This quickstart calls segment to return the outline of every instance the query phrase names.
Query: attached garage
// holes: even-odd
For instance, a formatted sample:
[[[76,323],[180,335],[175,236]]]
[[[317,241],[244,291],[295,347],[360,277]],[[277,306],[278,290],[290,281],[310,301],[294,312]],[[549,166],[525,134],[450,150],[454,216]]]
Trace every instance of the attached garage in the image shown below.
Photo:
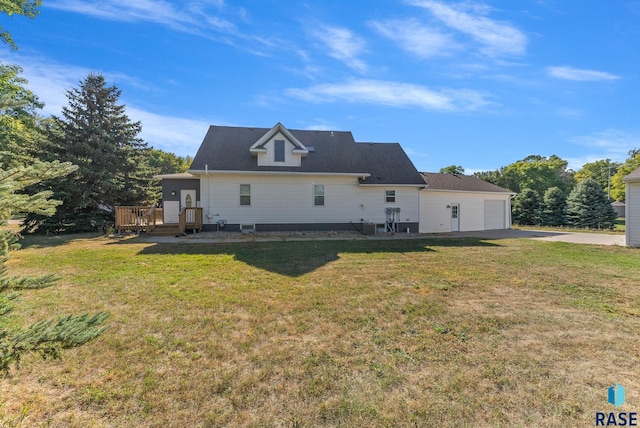
[[[640,247],[640,167],[623,179],[626,185],[625,218],[626,216],[626,242],[628,246],[635,247]]]
[[[484,230],[505,229],[507,224],[506,221],[506,200],[484,200]]]
[[[472,176],[454,174],[421,173],[426,183],[426,188],[420,191],[420,233],[437,233],[457,231],[471,231],[501,229],[507,229],[511,227],[511,198],[515,193]]]

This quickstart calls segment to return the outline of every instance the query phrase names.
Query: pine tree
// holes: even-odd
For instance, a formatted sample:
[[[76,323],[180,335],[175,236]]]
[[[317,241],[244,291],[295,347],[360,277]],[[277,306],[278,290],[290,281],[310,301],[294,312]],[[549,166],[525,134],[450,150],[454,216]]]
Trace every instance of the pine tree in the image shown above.
[[[552,187],[546,191],[543,198],[540,222],[541,225],[550,226],[561,226],[566,224],[566,198],[562,190],[557,187]]]
[[[114,223],[113,210],[116,205],[147,205],[156,202],[159,190],[153,178],[155,171],[149,166],[150,150],[138,136],[141,130],[141,123],[130,121],[125,112],[125,106],[117,103],[122,92],[115,86],[108,86],[103,75],[90,74],[78,87],[67,91],[69,105],[63,108],[62,118],[54,117],[53,125],[49,129],[50,144],[43,152],[52,159],[67,161],[79,166],[79,170],[52,185],[55,197],[63,202],[54,216],[48,217],[34,215],[27,218],[27,230],[51,233],[103,231]]]
[[[46,288],[54,284],[55,276],[47,275],[37,278],[9,276],[5,265],[10,250],[18,248],[18,239],[13,231],[5,228],[13,212],[31,212],[43,215],[51,215],[60,201],[50,199],[51,192],[46,190],[33,193],[28,193],[27,188],[43,181],[67,175],[77,169],[74,165],[57,161],[43,162],[29,156],[35,146],[42,145],[43,134],[37,110],[42,108],[35,95],[25,88],[26,80],[19,76],[22,70],[18,66],[0,64],[0,372],[7,374],[12,365],[18,365],[22,356],[29,353],[37,353],[44,357],[58,358],[62,349],[79,346],[99,336],[107,328],[102,325],[108,315],[103,312],[94,314],[70,315],[56,319],[39,321],[26,328],[6,329],[8,318],[13,309],[12,302],[18,298],[17,290]],[[36,15],[40,0],[9,0],[1,2],[0,11],[10,15],[20,14],[32,17]],[[4,31],[0,35],[0,39],[16,48],[8,32]]]
[[[104,312],[93,314],[71,315],[54,319],[39,321],[26,328],[10,329],[6,328],[8,316],[13,309],[12,302],[18,298],[17,290],[45,288],[54,285],[55,277],[49,274],[38,278],[22,277],[10,277],[5,266],[8,256],[9,250],[17,248],[17,238],[14,232],[4,228],[12,212],[35,212],[45,215],[52,214],[59,201],[49,199],[51,193],[46,191],[35,194],[22,193],[25,188],[38,182],[62,176],[74,171],[76,167],[68,163],[34,161],[28,165],[14,167],[6,169],[0,165],[0,372],[8,373],[12,365],[18,366],[23,355],[30,353],[36,353],[44,357],[58,358],[62,349],[79,346],[99,336],[107,328],[101,325],[108,315]]]
[[[586,179],[577,185],[568,196],[567,201],[567,215],[568,223],[573,226],[586,228],[609,229],[613,227],[616,217],[616,215],[605,193],[598,183],[592,179]]]
[[[533,189],[525,188],[515,197],[512,209],[512,217],[515,224],[522,225],[534,225],[539,224],[540,214],[540,201],[536,192]]]

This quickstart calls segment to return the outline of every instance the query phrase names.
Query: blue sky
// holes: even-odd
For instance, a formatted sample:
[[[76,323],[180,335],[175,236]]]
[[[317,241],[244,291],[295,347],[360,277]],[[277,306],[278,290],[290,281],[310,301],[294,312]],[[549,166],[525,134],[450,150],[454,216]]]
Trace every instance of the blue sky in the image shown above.
[[[445,1],[419,0],[293,2],[272,0],[251,1],[197,0],[43,0],[40,15],[33,20],[2,17],[0,23],[11,32],[20,50],[0,47],[0,61],[21,65],[30,87],[46,105],[44,114],[58,114],[66,101],[65,91],[73,87],[90,72],[99,72],[119,87],[130,119],[142,121],[142,137],[152,146],[181,155],[194,155],[210,124],[240,126],[270,127],[279,121],[291,129],[349,130],[358,142],[400,142],[418,169],[430,172],[451,164],[463,165],[467,172],[496,169],[532,154],[561,156],[578,170],[584,163],[605,158],[623,162],[629,149],[640,148],[640,1],[562,0]]]

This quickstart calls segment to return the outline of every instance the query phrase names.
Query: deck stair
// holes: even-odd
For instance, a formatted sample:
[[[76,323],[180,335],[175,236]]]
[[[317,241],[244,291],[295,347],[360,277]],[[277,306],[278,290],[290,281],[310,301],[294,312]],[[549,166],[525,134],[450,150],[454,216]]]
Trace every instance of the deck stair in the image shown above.
[[[148,231],[147,234],[149,236],[173,236],[181,234],[180,225],[178,224],[157,224],[153,229]]]

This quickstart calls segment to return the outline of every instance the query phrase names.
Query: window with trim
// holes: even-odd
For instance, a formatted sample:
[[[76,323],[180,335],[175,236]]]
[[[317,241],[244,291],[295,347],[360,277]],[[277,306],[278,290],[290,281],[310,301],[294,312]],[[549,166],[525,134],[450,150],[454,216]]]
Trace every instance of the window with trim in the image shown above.
[[[251,185],[249,184],[240,184],[240,205],[243,206],[247,206],[251,205]]]
[[[285,141],[283,140],[275,140],[274,143],[274,161],[279,162],[284,162],[285,160]]]
[[[324,185],[314,185],[314,205],[317,206],[324,206],[325,204],[325,200]]]
[[[396,191],[394,190],[385,190],[385,202],[388,203],[395,203],[396,201]]]

